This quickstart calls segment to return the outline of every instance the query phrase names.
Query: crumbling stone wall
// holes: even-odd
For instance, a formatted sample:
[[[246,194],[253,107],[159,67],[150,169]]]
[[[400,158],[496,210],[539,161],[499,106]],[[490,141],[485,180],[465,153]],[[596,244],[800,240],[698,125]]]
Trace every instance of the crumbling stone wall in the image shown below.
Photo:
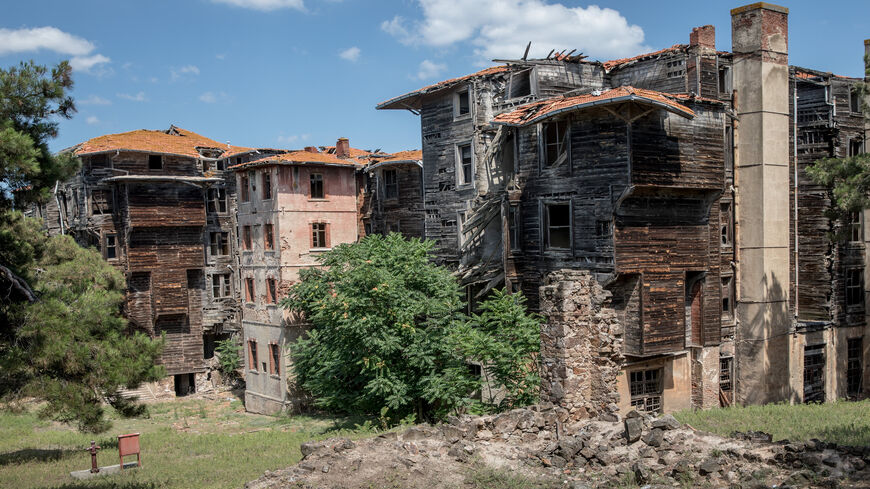
[[[548,274],[540,291],[540,311],[546,319],[541,336],[542,398],[567,410],[572,420],[614,413],[618,410],[619,395],[617,389],[617,381],[623,361],[623,329],[611,304],[611,293],[603,288],[590,272],[578,270],[560,270]]]

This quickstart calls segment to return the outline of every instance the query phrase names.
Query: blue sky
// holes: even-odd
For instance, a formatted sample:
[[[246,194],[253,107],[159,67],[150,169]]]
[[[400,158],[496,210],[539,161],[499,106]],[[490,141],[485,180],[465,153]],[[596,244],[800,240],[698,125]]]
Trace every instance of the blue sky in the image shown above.
[[[596,3],[540,0],[398,0],[393,2],[365,0],[76,0],[42,1],[7,3],[0,18],[0,66],[6,68],[28,58],[47,65],[66,59],[74,59],[75,96],[79,111],[71,121],[63,121],[51,148],[56,151],[95,136],[143,128],[166,129],[171,123],[235,145],[288,148],[334,144],[337,137],[348,137],[353,147],[394,151],[421,147],[419,119],[407,111],[374,111],[376,103],[443,79],[476,71],[494,57],[519,58],[527,41],[532,41],[532,55],[544,55],[552,49],[575,49],[602,61],[687,42],[692,27],[712,23],[717,29],[717,48],[730,50],[730,9],[750,2],[621,0]],[[863,0],[825,2],[800,0],[782,3],[790,9],[790,63],[851,76],[862,76],[863,39],[870,38],[870,2]]]

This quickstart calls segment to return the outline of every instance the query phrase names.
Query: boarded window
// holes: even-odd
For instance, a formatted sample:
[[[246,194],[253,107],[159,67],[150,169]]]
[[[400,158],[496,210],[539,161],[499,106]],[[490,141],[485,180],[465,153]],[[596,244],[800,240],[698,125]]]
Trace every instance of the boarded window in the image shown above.
[[[214,298],[225,298],[231,296],[231,283],[229,274],[214,274],[212,277],[212,290]]]
[[[531,94],[532,90],[531,77],[532,70],[525,70],[520,72],[512,74],[509,82],[508,93],[508,98],[514,98],[523,97]]]
[[[228,232],[209,232],[210,242],[210,251],[212,256],[224,256],[229,255],[229,251]]]
[[[384,170],[383,174],[384,180],[384,199],[393,199],[398,198],[398,185],[397,170]]]
[[[250,370],[256,371],[258,365],[257,344],[256,340],[249,340],[248,343],[248,366]]]
[[[277,299],[277,286],[275,278],[268,278],[266,281],[267,288],[266,301],[267,303],[272,304],[276,303]]]
[[[227,212],[227,197],[225,188],[213,188],[208,190],[208,212],[213,213],[220,213],[222,214]]]
[[[245,279],[245,294],[246,302],[254,302],[256,296],[255,295],[254,280],[251,276]]]
[[[560,121],[556,122],[543,124],[544,155],[544,165],[548,167],[554,167],[563,164],[568,159],[568,129],[569,125],[567,121]]]
[[[612,238],[612,221],[608,220],[596,220],[596,237],[601,238]]]
[[[244,250],[252,250],[252,233],[250,224],[243,227],[243,244]]]
[[[323,181],[323,175],[318,173],[312,173],[310,176],[310,199],[321,199],[325,198],[325,195]]]
[[[113,213],[113,194],[111,190],[103,189],[101,190],[93,190],[91,193],[91,209],[92,215],[109,214]]]
[[[629,383],[631,399],[630,405],[639,411],[650,413],[662,412],[662,396],[663,392],[662,377],[662,368],[657,369],[643,370],[634,371],[629,373]]]
[[[163,160],[162,155],[149,155],[148,160],[148,168],[152,170],[158,170],[163,168]]]
[[[270,355],[270,374],[275,375],[280,375],[280,366],[281,360],[280,345],[273,343],[269,343]]]
[[[473,156],[471,144],[465,144],[461,145],[458,145],[456,150],[458,162],[459,164],[457,169],[458,185],[468,185],[472,183],[473,179]]]
[[[240,174],[239,182],[240,200],[243,202],[247,202],[250,200],[249,189],[249,180],[247,174]]]
[[[509,235],[510,243],[510,249],[516,251],[521,250],[521,231],[520,233],[521,226],[520,209],[519,205],[515,204],[509,206],[508,224],[510,233]]]
[[[117,248],[117,234],[105,234],[105,241],[104,254],[106,259],[115,259],[118,257]]]
[[[262,200],[268,200],[272,198],[271,175],[269,170],[265,170],[262,175]]]
[[[863,278],[863,269],[856,267],[846,269],[845,278],[845,293],[846,305],[851,308],[864,307]]]
[[[264,250],[274,250],[274,233],[272,224],[266,224],[264,227]]]
[[[328,248],[329,246],[327,238],[327,223],[311,223],[311,248]]]
[[[846,374],[847,386],[847,395],[850,397],[856,397],[861,393],[863,372],[862,366],[863,348],[863,336],[856,338],[851,338],[847,340],[847,370]]]
[[[547,204],[544,206],[545,214],[544,218],[545,234],[545,249],[550,250],[567,250],[571,248],[571,226],[570,205],[566,203],[560,204]]]
[[[824,344],[807,346],[806,345],[804,355],[804,370],[803,374],[804,386],[804,403],[825,402],[825,382],[824,378],[825,368],[825,363]]]
[[[726,248],[731,248],[733,241],[733,222],[732,203],[720,203],[720,239],[721,247]]]
[[[455,106],[455,110],[454,114],[457,117],[470,114],[470,99],[469,90],[466,89],[462,91],[457,93],[454,100]]]
[[[733,322],[734,318],[734,282],[733,277],[729,276],[721,277],[721,291],[722,313],[722,320],[728,322]]]

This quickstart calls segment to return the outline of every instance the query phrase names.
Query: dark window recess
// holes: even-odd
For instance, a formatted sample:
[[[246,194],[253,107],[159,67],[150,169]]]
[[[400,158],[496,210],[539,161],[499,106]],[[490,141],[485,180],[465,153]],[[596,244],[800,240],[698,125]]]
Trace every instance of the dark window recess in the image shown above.
[[[860,395],[862,388],[862,383],[863,371],[862,367],[863,347],[863,336],[856,338],[847,339],[847,371],[846,373],[847,395],[853,398]]]
[[[509,93],[508,98],[516,98],[526,96],[531,94],[531,76],[532,70],[526,70],[512,74],[509,83]]]
[[[859,268],[850,268],[846,270],[845,283],[845,293],[846,305],[850,307],[864,306],[863,281],[863,269]]]
[[[266,302],[272,304],[276,303],[277,293],[277,289],[276,280],[273,278],[268,278],[266,281],[267,288],[266,293],[267,291]]]
[[[733,241],[733,216],[731,203],[722,203],[720,206],[720,240],[722,248],[731,248]]]
[[[210,251],[212,256],[222,256],[229,255],[229,249],[228,232],[209,232],[210,242]]]
[[[720,364],[719,387],[721,392],[732,392],[733,365],[733,357],[720,357]]]
[[[474,377],[478,378],[482,376],[482,369],[481,365],[472,363],[468,363],[470,364],[467,364],[469,374]]]
[[[510,249],[516,251],[521,250],[521,233],[520,231],[521,227],[520,210],[519,205],[510,205],[509,208],[508,224],[510,233],[509,235],[510,243]]]
[[[612,238],[612,221],[608,220],[597,220],[596,223],[596,237],[601,238]]]
[[[252,250],[252,235],[251,226],[247,225],[243,227],[243,246],[245,250]]]
[[[730,67],[721,67],[718,72],[718,80],[719,91],[725,93],[729,93],[732,91],[731,80],[731,71]]]
[[[248,181],[250,184],[250,195],[255,196],[256,196],[257,187],[256,182],[256,175],[254,171],[249,171],[248,174]]]
[[[215,167],[216,165],[216,170],[220,171],[224,171],[226,168],[228,161],[229,160],[221,159],[216,162]]]
[[[225,188],[213,188],[208,190],[208,212],[213,213],[226,213],[228,208],[227,205],[227,197]]]
[[[274,233],[272,224],[266,224],[264,227],[264,250],[274,250]]]
[[[366,236],[368,236],[372,234],[372,226],[371,222],[368,221],[364,221],[364,231]]]
[[[456,115],[459,116],[466,115],[470,113],[470,96],[468,90],[464,90],[464,91],[457,93],[456,100]]]
[[[108,259],[117,259],[117,235],[113,234],[106,234],[105,237],[105,257]]]
[[[280,348],[278,344],[272,343],[269,345],[270,351],[270,373],[274,375],[280,375],[280,363],[281,359]]]
[[[187,374],[178,374],[173,376],[174,384],[174,389],[177,397],[182,397],[196,392],[195,379],[195,374],[191,373]]]
[[[107,214],[111,214],[113,211],[113,192],[110,190],[93,190],[91,193],[91,207],[92,215]]]
[[[853,139],[849,141],[849,156],[857,156],[863,154],[863,141],[859,139]]]
[[[246,302],[254,302],[255,298],[254,279],[250,277],[245,279],[245,284]]]
[[[804,370],[803,374],[804,386],[804,403],[825,402],[825,381],[824,377],[825,365],[824,344],[819,345],[806,346],[804,354]]]
[[[663,392],[662,379],[662,369],[653,369],[634,371],[629,373],[629,383],[631,400],[630,401],[631,406],[640,411],[651,413],[661,412],[662,408],[662,396]]]
[[[263,200],[268,200],[272,198],[271,176],[268,169],[262,175],[262,189],[263,197],[262,195]]]
[[[255,340],[249,340],[248,344],[249,356],[248,354],[249,366],[248,364],[249,369],[257,371],[258,366],[257,343]]]
[[[722,320],[730,322],[734,320],[734,284],[733,277],[729,276],[721,277],[721,289],[722,311]]]
[[[383,174],[384,180],[384,199],[393,199],[398,198],[398,187],[397,170],[384,170]]]
[[[243,202],[247,202],[250,200],[249,189],[249,180],[247,175],[243,174],[240,177],[239,182],[240,200]]]
[[[850,90],[850,108],[851,112],[856,113],[861,113],[860,93],[855,89]]]
[[[543,125],[545,158],[545,165],[549,167],[554,167],[562,164],[568,159],[568,123],[564,121],[549,123]]]
[[[310,176],[310,198],[315,199],[320,199],[324,198],[323,176],[322,174],[312,173]]]
[[[388,225],[388,229],[390,233],[400,233],[400,223],[398,222],[393,222]]]
[[[686,332],[686,345],[701,346],[703,341],[702,334],[704,291],[705,276],[703,272],[693,271],[686,272],[685,289],[685,310]]]
[[[459,176],[460,178],[458,184],[461,185],[467,185],[472,183],[473,173],[473,158],[472,149],[470,144],[465,144],[457,147],[458,156],[460,161]]]
[[[571,248],[570,204],[547,204],[545,207],[545,249],[551,250],[553,249],[562,250],[566,250]]]
[[[163,160],[162,155],[149,155],[148,160],[148,168],[152,170],[158,170],[163,168]]]
[[[312,248],[324,248],[328,247],[326,240],[326,223],[314,223],[311,225],[312,233]]]
[[[858,242],[862,241],[861,212],[852,211],[848,213],[848,219],[846,231],[848,236],[848,240],[852,242]]]
[[[230,274],[214,274],[212,277],[212,290],[214,298],[223,298],[230,297],[231,293],[230,284]]]

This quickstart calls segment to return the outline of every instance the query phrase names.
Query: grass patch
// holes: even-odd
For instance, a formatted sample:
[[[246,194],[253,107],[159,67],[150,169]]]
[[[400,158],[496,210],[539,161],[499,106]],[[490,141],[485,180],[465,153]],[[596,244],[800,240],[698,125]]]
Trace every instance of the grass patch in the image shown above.
[[[0,486],[19,489],[38,488],[71,489],[89,488],[110,489],[192,488],[240,488],[246,482],[260,477],[265,471],[283,468],[298,462],[301,457],[299,445],[307,440],[341,436],[357,438],[374,433],[350,419],[314,416],[263,416],[246,413],[240,401],[194,399],[149,404],[150,418],[126,420],[113,415],[113,429],[102,435],[82,434],[67,426],[39,419],[30,411],[16,413],[0,412]],[[142,469],[119,475],[102,477],[86,481],[73,481],[68,472],[90,468],[90,455],[83,450],[94,440],[103,448],[98,457],[100,465],[117,464],[117,434],[141,432]]]
[[[506,469],[499,469],[481,465],[476,465],[465,478],[465,487],[472,489],[564,489],[565,486],[560,481],[543,478],[531,478]]]
[[[797,405],[779,404],[740,407],[739,406],[701,411],[683,411],[674,414],[681,423],[686,423],[697,429],[729,437],[735,431],[761,431],[772,434],[774,440],[807,441],[813,438],[848,446],[870,446],[870,400],[855,402],[842,401],[822,404],[801,404]]]

